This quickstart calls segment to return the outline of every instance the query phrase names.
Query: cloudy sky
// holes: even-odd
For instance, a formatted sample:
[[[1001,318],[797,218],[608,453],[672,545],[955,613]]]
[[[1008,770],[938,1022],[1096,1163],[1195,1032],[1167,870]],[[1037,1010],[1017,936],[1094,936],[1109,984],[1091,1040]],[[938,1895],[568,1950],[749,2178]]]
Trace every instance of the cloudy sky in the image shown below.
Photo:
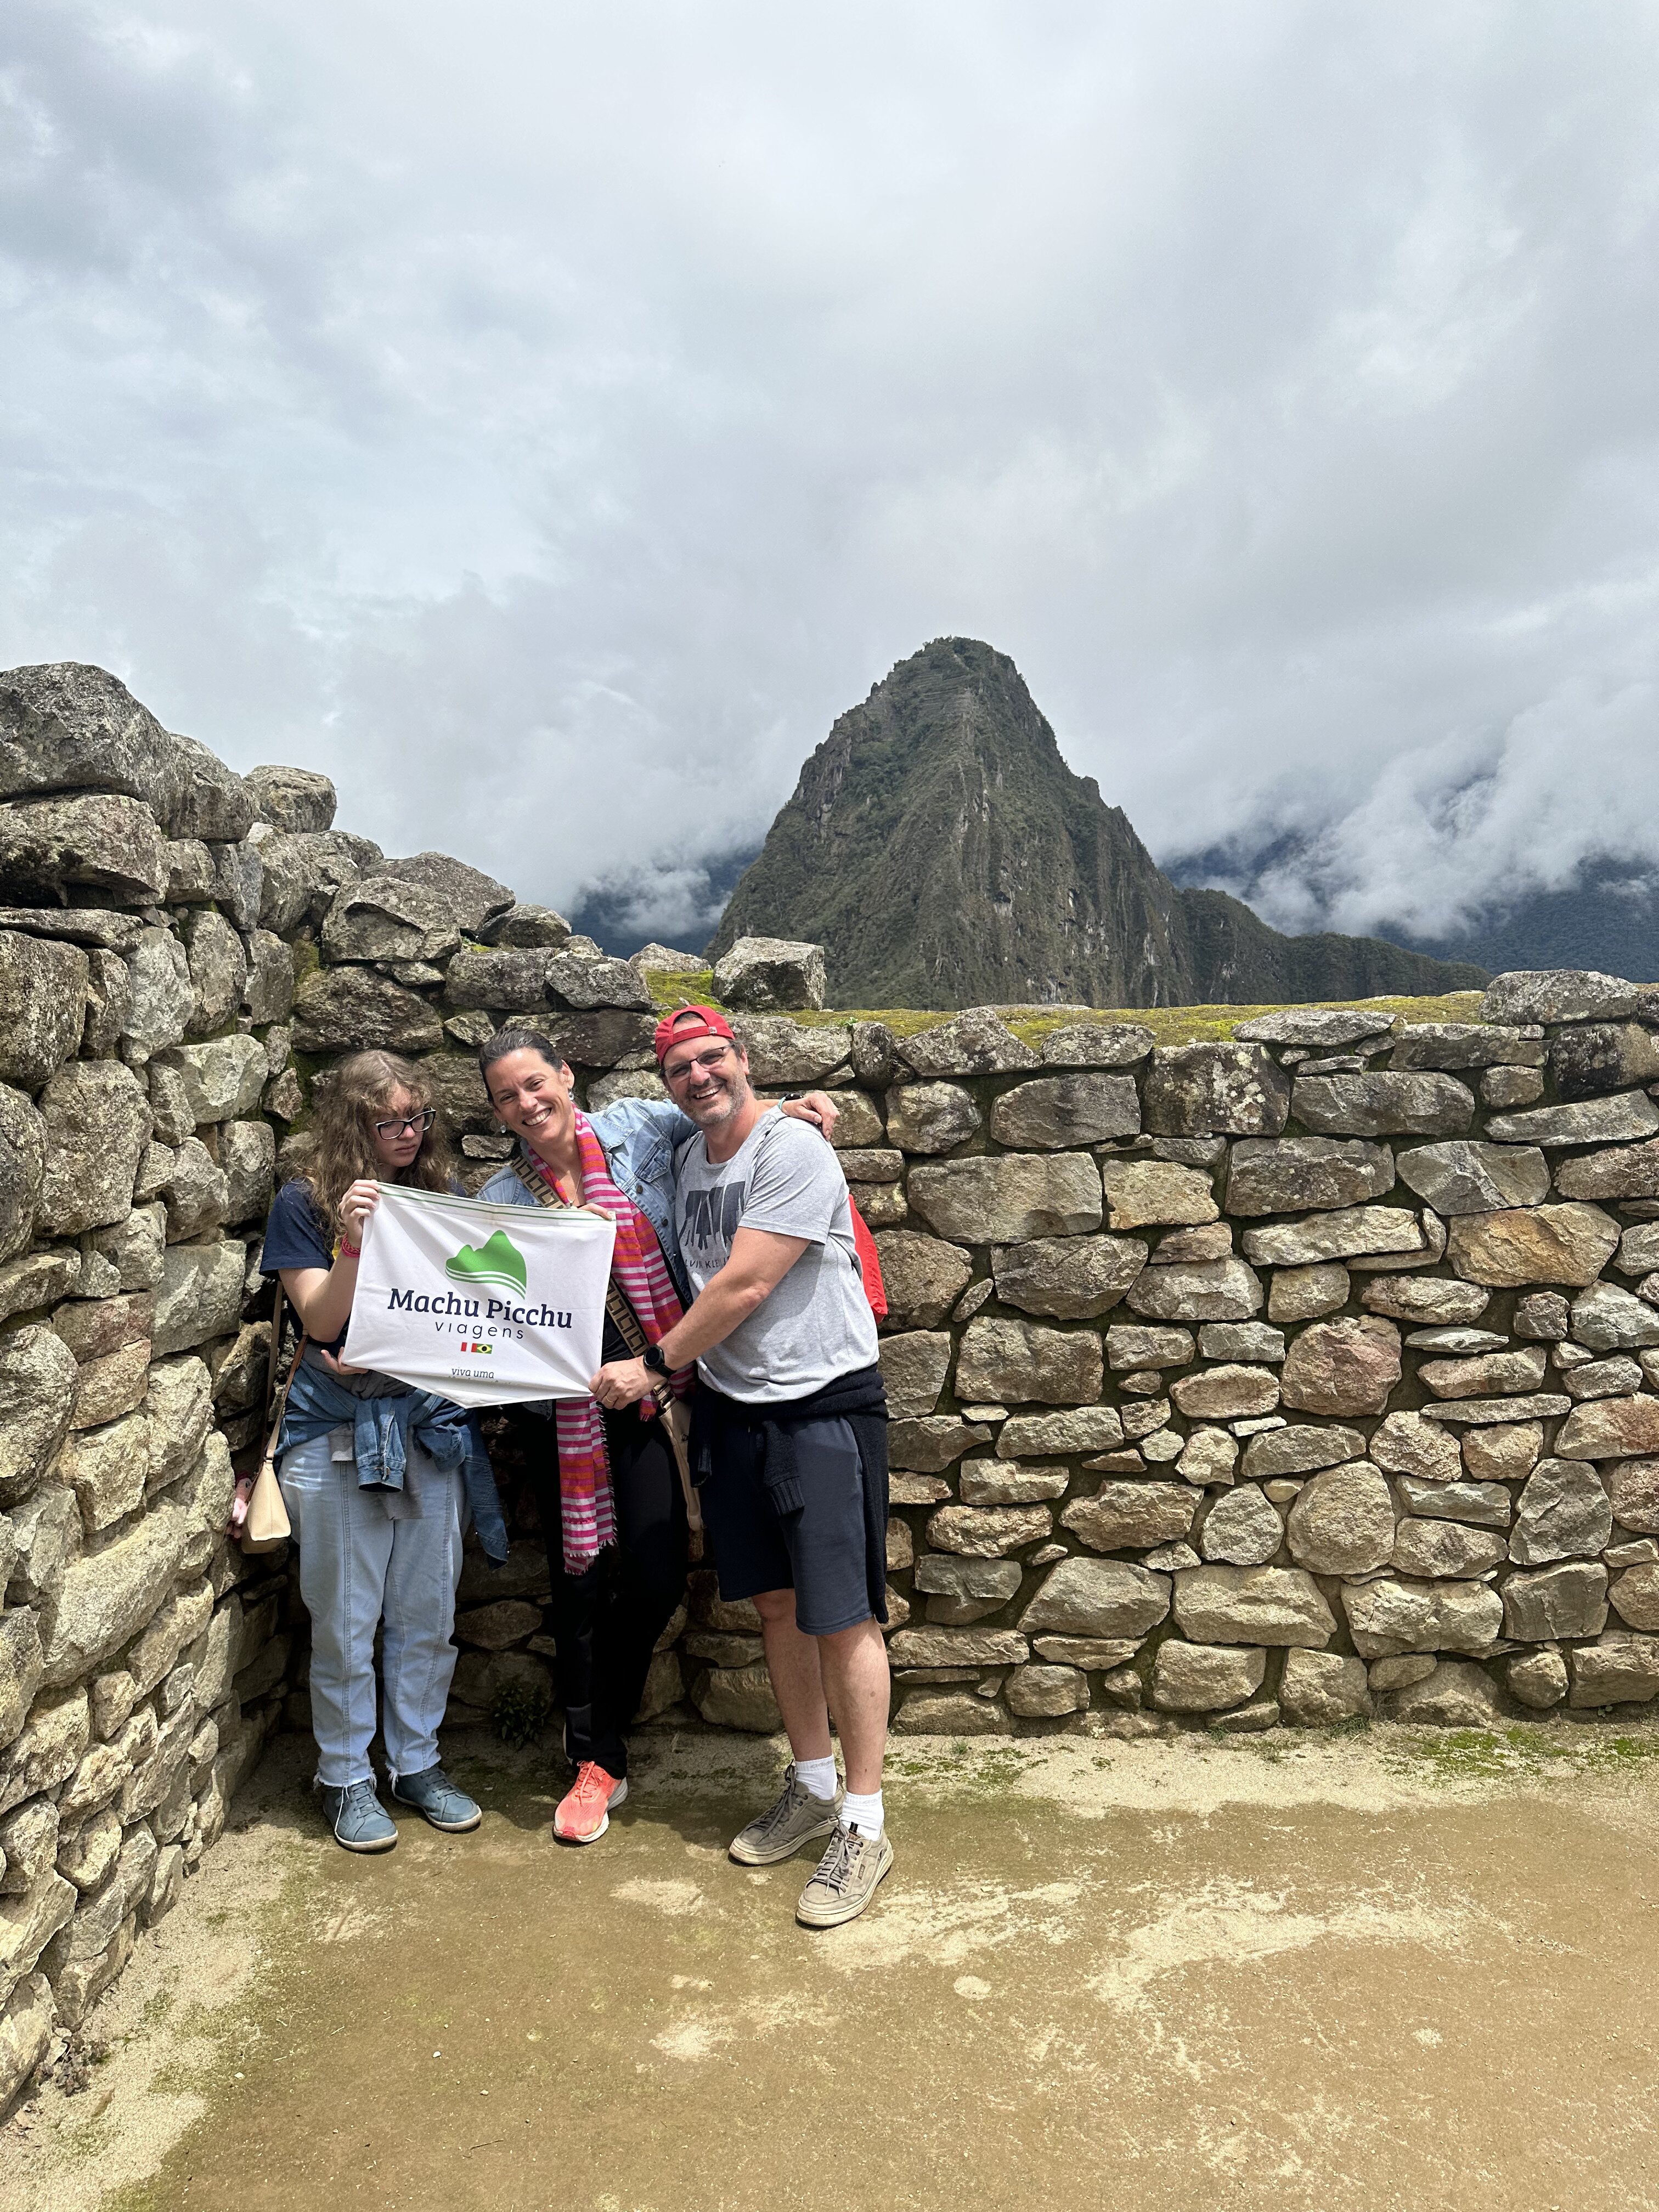
[[[1014,655],[1073,766],[1124,807],[1159,859],[1290,839],[1300,857],[1257,892],[1281,926],[1449,929],[1492,899],[1568,884],[1585,854],[1657,866],[1659,9],[1457,0],[878,0],[781,9],[773,0],[475,0],[465,9],[428,0],[9,0],[1,20],[0,662],[95,659],[238,766],[283,758],[325,769],[342,787],[341,820],[397,850],[440,844],[567,907],[596,883],[635,889],[641,923],[687,939],[709,861],[756,842],[836,714],[930,635],[974,634]]]

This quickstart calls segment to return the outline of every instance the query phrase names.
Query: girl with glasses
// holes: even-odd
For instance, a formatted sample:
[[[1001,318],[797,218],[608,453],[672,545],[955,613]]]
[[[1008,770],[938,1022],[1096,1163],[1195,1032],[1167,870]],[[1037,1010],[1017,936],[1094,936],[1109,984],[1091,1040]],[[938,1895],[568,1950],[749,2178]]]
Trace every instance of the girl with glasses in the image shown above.
[[[266,1227],[262,1271],[277,1275],[307,1333],[284,1413],[278,1473],[299,1554],[301,1589],[313,1623],[309,1691],[325,1808],[337,1841],[355,1852],[384,1851],[396,1844],[397,1829],[378,1797],[368,1751],[377,1719],[374,1640],[382,1625],[383,1733],[393,1796],[448,1833],[476,1828],[480,1808],[447,1778],[436,1743],[458,1655],[451,1638],[468,1511],[489,1557],[505,1559],[506,1536],[477,1419],[447,1401],[341,1360],[365,1226],[385,1182],[456,1191],[448,1138],[411,1062],[382,1050],[349,1055],[317,1088],[313,1122],[294,1145],[295,1173],[276,1194]]]

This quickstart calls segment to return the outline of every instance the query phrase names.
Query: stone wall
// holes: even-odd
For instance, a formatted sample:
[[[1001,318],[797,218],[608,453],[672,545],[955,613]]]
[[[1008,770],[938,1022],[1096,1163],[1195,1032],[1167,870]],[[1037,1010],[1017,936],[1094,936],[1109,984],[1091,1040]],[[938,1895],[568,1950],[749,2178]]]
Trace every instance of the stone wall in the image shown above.
[[[1383,1007],[1275,1012],[1221,1042],[1161,1047],[1137,1024],[984,1009],[921,1025],[754,1011],[736,1016],[762,1089],[837,1088],[843,1162],[880,1243],[892,1306],[882,1352],[892,1404],[891,1647],[900,1732],[1131,1734],[1389,1719],[1475,1724],[1552,1710],[1615,1714],[1659,1695],[1659,994],[1599,976],[1504,976],[1469,1022],[1406,1024]],[[652,981],[456,860],[386,858],[370,841],[335,830],[327,780],[292,769],[234,775],[95,670],[64,665],[0,676],[0,2107],[80,2020],[221,1831],[228,1798],[272,1727],[306,1725],[306,1625],[286,1555],[247,1561],[221,1537],[236,1464],[257,1455],[270,1323],[257,1249],[279,1152],[319,1070],[345,1048],[380,1043],[419,1057],[478,1183],[504,1156],[471,1053],[501,1018],[524,1017],[562,1040],[587,1104],[656,1093]],[[458,1626],[457,1717],[533,1711],[553,1689],[543,1607],[549,1574],[511,1418],[491,1424],[514,1547],[504,1575],[469,1558]],[[653,1668],[647,1714],[752,1729],[776,1723],[750,1608],[721,1604],[705,1565]],[[787,958],[755,966],[750,1000],[787,996]]]

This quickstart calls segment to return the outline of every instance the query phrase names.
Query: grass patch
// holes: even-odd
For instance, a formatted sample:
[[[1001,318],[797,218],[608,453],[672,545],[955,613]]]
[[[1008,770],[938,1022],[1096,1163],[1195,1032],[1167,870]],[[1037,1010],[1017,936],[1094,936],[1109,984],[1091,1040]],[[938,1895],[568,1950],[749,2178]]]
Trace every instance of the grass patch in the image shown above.
[[[1035,1049],[1054,1031],[1080,1024],[1133,1024],[1150,1030],[1159,1046],[1231,1040],[1238,1024],[1285,1009],[1279,1005],[1252,1004],[1105,1009],[1075,1006],[1000,1006],[994,1010],[1020,1040]],[[1409,1023],[1479,1021],[1482,994],[1474,990],[1436,996],[1335,1000],[1316,1002],[1326,1008],[1360,1007]],[[866,1021],[883,1023],[897,1039],[908,1038],[954,1018],[950,1011],[896,1008],[830,1008],[795,1012],[787,1018],[805,1028],[838,1026]],[[712,969],[682,975],[647,970],[645,978],[657,1007],[665,1012],[688,999],[724,1009],[713,995]]]

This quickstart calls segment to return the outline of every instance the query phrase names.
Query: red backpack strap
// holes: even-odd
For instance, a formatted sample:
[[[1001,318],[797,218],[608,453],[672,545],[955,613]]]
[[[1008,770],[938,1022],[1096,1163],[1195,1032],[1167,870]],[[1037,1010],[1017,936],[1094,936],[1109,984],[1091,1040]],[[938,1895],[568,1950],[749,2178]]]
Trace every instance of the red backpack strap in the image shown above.
[[[886,1319],[888,1305],[877,1246],[856,1203],[849,1191],[848,1200],[854,1237],[864,1291],[877,1322]]]

